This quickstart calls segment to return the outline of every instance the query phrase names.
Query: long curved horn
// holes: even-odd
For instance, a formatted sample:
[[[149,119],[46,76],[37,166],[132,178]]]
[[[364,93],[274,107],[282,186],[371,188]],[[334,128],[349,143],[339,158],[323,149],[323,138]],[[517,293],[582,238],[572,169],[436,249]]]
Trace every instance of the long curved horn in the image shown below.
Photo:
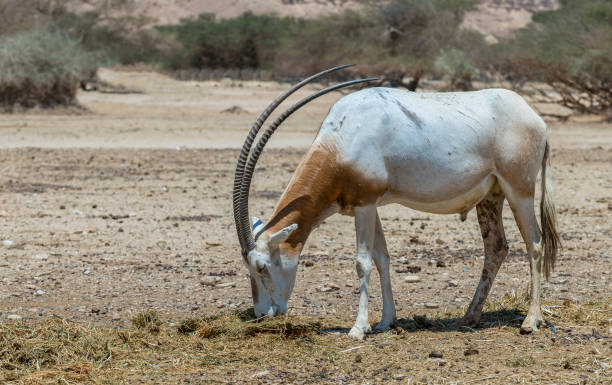
[[[257,145],[250,155],[248,162],[244,170],[243,178],[240,191],[241,202],[239,207],[240,211],[239,219],[241,228],[246,230],[244,233],[246,237],[245,244],[247,249],[247,253],[255,247],[255,243],[253,237],[249,224],[248,202],[250,187],[254,170],[258,160],[266,144],[271,136],[282,123],[292,114],[300,108],[316,98],[338,89],[360,83],[378,80],[378,78],[368,78],[349,81],[332,86],[319,91],[299,101],[280,115],[267,129],[262,135]]]
[[[249,133],[244,143],[236,166],[233,191],[233,207],[235,223],[244,258],[246,255],[245,232],[240,224],[239,218],[240,192],[245,165],[251,149],[252,144],[256,137],[259,130],[265,121],[274,110],[289,96],[303,86],[327,74],[344,69],[348,67],[355,66],[352,64],[334,67],[326,70],[309,77],[296,84],[288,90],[282,94],[268,106],[258,118],[251,128]],[[250,234],[250,230],[247,225],[246,232]]]

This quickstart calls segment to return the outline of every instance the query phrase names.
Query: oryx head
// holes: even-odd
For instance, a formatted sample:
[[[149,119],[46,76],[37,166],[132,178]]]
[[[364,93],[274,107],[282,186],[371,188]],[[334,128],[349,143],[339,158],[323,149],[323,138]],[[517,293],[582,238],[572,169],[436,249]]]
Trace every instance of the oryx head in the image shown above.
[[[376,78],[360,79],[346,82],[329,87],[315,93],[297,103],[278,117],[262,135],[256,147],[251,152],[251,147],[262,125],[275,108],[291,94],[308,83],[329,73],[343,69],[351,65],[345,65],[326,70],[310,77],[300,82],[289,89],[268,106],[253,125],[245,141],[236,166],[233,194],[234,218],[242,252],[243,261],[249,270],[255,312],[256,316],[272,316],[285,313],[287,309],[287,303],[294,285],[298,261],[296,255],[286,255],[285,251],[290,248],[283,247],[285,242],[297,228],[297,224],[292,224],[275,232],[266,231],[262,222],[258,219],[254,218],[252,227],[249,220],[248,205],[249,190],[256,163],[266,143],[281,123],[295,111],[310,101],[331,91],[354,84],[374,80]]]
[[[298,255],[288,255],[285,249],[281,251],[281,246],[297,228],[297,224],[293,224],[276,232],[262,232],[264,225],[258,218],[253,217],[253,232],[255,240],[255,247],[247,253],[246,265],[249,270],[254,304],[254,310],[257,317],[266,316],[272,316],[286,313],[288,300],[294,286],[298,262]]]

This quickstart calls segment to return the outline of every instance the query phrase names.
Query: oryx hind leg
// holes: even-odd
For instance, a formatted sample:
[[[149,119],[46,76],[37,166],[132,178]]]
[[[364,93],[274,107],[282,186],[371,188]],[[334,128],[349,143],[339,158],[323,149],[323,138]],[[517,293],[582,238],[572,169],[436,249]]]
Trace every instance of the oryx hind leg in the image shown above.
[[[378,213],[376,219],[375,237],[374,242],[373,258],[379,274],[382,294],[383,304],[382,317],[380,321],[375,327],[375,331],[380,332],[389,330],[391,325],[396,319],[396,312],[392,292],[389,267],[390,263],[390,258],[389,256],[382,226]]]
[[[479,225],[484,244],[484,252],[485,258],[481,277],[472,301],[463,319],[463,323],[474,325],[479,322],[482,312],[483,306],[491,289],[492,285],[501,265],[507,256],[508,250],[502,219],[502,211],[505,196],[498,184],[496,183],[484,199],[476,205]]]
[[[536,331],[544,322],[540,306],[540,281],[542,266],[542,256],[543,256],[540,232],[534,210],[534,197],[523,197],[518,194],[508,195],[508,200],[521,234],[526,244],[527,253],[529,257],[531,277],[530,290],[531,300],[528,313],[523,322],[520,330],[521,334],[527,334]]]

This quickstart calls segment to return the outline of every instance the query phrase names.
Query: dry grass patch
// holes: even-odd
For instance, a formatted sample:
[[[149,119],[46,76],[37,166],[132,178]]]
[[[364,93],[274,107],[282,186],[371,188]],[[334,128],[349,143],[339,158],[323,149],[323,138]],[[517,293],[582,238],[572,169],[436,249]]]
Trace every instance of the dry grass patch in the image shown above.
[[[369,335],[365,341],[353,341],[345,335],[352,323],[349,319],[321,321],[298,315],[291,315],[269,319],[255,319],[252,309],[186,319],[171,328],[154,309],[134,316],[131,329],[114,330],[82,325],[55,317],[33,323],[25,322],[0,324],[0,382],[10,384],[107,384],[143,382],[148,384],[187,383],[242,382],[261,379],[271,383],[377,382],[410,379],[412,384],[463,380],[474,381],[484,377],[482,367],[486,364],[488,381],[494,384],[496,380],[550,382],[565,380],[579,383],[585,375],[594,384],[604,384],[609,378],[610,353],[612,338],[607,331],[612,313],[612,299],[584,304],[544,304],[550,314],[544,316],[559,329],[546,328],[530,336],[519,336],[518,328],[527,308],[525,296],[513,296],[487,304],[483,326],[473,329],[454,325],[462,312],[402,318],[393,332]],[[428,358],[433,349],[443,354],[442,361]],[[465,355],[466,348],[479,353]]]

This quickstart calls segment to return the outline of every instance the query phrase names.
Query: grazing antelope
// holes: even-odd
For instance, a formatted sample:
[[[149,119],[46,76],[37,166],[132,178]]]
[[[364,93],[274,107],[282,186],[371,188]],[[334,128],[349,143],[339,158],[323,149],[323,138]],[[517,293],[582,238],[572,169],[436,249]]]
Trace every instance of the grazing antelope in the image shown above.
[[[368,285],[373,261],[380,275],[383,300],[382,318],[375,328],[379,331],[388,330],[396,317],[389,273],[389,256],[376,206],[398,203],[413,209],[438,214],[460,213],[463,219],[475,206],[484,243],[485,259],[480,281],[463,321],[468,324],[477,324],[494,279],[508,251],[502,220],[503,199],[508,201],[526,245],[531,269],[531,301],[528,313],[521,327],[522,334],[536,331],[543,321],[540,305],[540,272],[548,277],[554,266],[559,240],[556,229],[556,214],[552,191],[548,141],[545,123],[517,93],[502,89],[454,93],[417,93],[388,88],[368,88],[345,96],[332,107],[309,150],[281,197],[270,220],[266,224],[255,218],[250,226],[248,212],[248,194],[255,164],[269,137],[289,115],[312,99],[335,89],[371,79],[351,81],[327,88],[299,102],[280,116],[266,131],[252,152],[251,147],[261,126],[273,110],[296,89],[326,74],[347,67],[341,66],[325,71],[300,82],[272,103],[254,124],[246,140],[237,164],[234,186],[234,214],[244,262],[249,269],[255,313],[258,317],[284,314],[294,285],[299,256],[310,233],[325,219],[336,212],[354,216],[357,242],[356,268],[360,283],[360,298],[357,319],[348,335],[360,339],[371,329],[368,320]],[[541,232],[534,211],[536,177],[542,167]]]

